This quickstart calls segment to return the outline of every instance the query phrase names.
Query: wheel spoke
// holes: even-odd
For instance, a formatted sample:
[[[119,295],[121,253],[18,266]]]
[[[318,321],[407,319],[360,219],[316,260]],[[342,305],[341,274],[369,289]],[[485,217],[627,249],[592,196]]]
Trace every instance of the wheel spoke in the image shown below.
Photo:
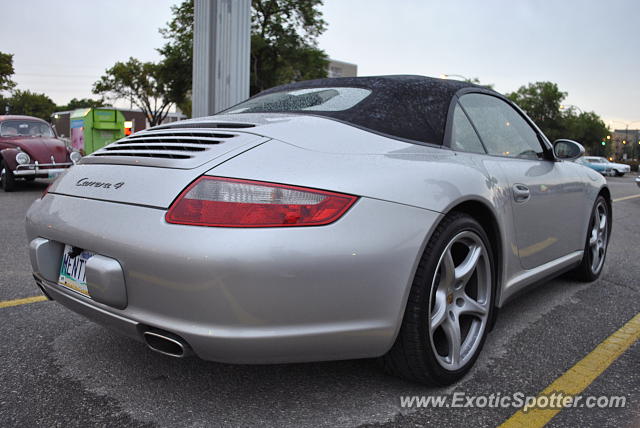
[[[434,307],[430,322],[430,331],[433,333],[443,322],[446,318],[447,314],[446,293],[441,291],[437,291],[436,296],[435,307]]]
[[[469,280],[473,274],[476,268],[481,255],[482,251],[481,247],[477,245],[470,246],[469,252],[463,262],[455,268],[455,278],[456,282],[462,286],[466,285]]]
[[[599,218],[599,228],[600,232],[604,232],[605,228],[606,228],[607,218],[605,214],[602,214]]]
[[[600,250],[597,245],[593,247],[592,248],[592,269],[596,269],[599,265],[600,259]]]
[[[597,246],[596,245],[598,241],[598,235],[596,231],[594,230],[590,233],[589,245],[591,247]]]
[[[456,271],[455,265],[449,248],[443,256],[440,274],[440,282],[438,286],[438,290],[444,290],[446,295],[447,290],[452,287],[456,278],[455,275]]]
[[[484,304],[482,304],[472,298],[465,293],[462,297],[464,302],[462,306],[459,310],[459,314],[472,314],[481,317],[485,316],[487,312],[487,309]]]
[[[448,353],[449,363],[453,365],[457,365],[460,360],[461,340],[461,332],[459,322],[457,318],[453,319],[451,317],[447,317],[445,322],[442,325],[448,344]]]

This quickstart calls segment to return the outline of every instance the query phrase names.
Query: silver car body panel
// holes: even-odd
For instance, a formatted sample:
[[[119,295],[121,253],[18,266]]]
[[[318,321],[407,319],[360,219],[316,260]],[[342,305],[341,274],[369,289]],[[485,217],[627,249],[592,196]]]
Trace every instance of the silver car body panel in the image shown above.
[[[441,215],[431,211],[362,197],[341,220],[323,227],[248,229],[187,227],[164,222],[165,210],[49,194],[30,208],[27,223],[28,235],[75,246],[118,260],[123,269],[127,290],[128,306],[122,310],[98,303],[48,281],[43,282],[47,290],[58,290],[58,299],[75,298],[132,322],[170,331],[183,337],[199,356],[212,360],[244,362],[355,358],[383,354],[393,342],[421,247]],[[395,225],[384,225],[392,218]]]
[[[48,191],[52,193],[154,207],[167,208],[180,192],[194,179],[217,165],[267,141],[266,138],[248,135],[238,144],[229,144],[215,154],[213,158],[206,161],[199,159],[200,165],[189,169],[171,168],[130,164],[121,162],[136,161],[131,157],[114,159],[115,164],[110,163],[112,158],[100,157],[97,164],[91,156],[83,157],[85,161],[66,171],[65,177],[54,182]],[[149,161],[144,158],[140,161]]]
[[[125,276],[127,305],[123,310],[91,300],[38,276],[47,294],[91,318],[141,339],[141,325],[163,329],[182,336],[201,358],[230,362],[272,362],[322,360],[379,356],[391,347],[400,325],[416,266],[432,233],[444,215],[461,204],[481,204],[497,221],[500,264],[496,305],[500,306],[525,286],[575,265],[582,257],[591,209],[605,182],[599,174],[571,162],[516,159],[454,151],[447,148],[407,142],[379,135],[330,119],[305,115],[239,114],[184,121],[185,124],[242,122],[256,125],[248,129],[232,129],[241,143],[211,160],[189,168],[134,165],[135,156],[123,161],[89,156],[59,179],[44,198],[35,202],[27,214],[28,238],[75,246],[118,261]],[[313,227],[250,229],[197,227],[168,224],[164,218],[168,206],[188,184],[203,174],[289,184],[357,195],[361,198],[338,222],[325,226]],[[523,183],[531,189],[531,199],[516,203],[512,187]]]

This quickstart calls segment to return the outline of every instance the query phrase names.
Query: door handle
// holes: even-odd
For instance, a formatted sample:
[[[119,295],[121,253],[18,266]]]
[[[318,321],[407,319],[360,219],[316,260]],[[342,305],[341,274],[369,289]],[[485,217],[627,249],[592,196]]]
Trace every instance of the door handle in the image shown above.
[[[516,184],[512,186],[514,199],[517,202],[524,202],[530,199],[530,191],[528,187],[522,184]]]

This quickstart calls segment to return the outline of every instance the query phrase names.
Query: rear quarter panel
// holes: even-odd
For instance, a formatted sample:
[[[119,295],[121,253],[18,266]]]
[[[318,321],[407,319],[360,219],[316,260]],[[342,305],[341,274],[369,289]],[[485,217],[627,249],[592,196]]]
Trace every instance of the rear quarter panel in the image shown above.
[[[521,271],[516,247],[513,243],[513,226],[509,188],[499,164],[500,160],[490,156],[456,152],[450,150],[387,140],[384,153],[332,153],[313,150],[280,141],[272,140],[236,158],[230,160],[208,171],[208,175],[235,178],[243,178],[296,185],[352,194],[419,208],[439,213],[447,213],[463,202],[474,201],[481,203],[492,212],[500,227],[499,238],[504,268],[501,273],[502,284]],[[422,256],[422,251],[431,234],[426,232],[423,246],[414,248],[416,260]],[[424,224],[424,229],[429,231],[432,225]],[[379,228],[386,228],[386,224],[380,224]],[[395,219],[390,218],[386,221],[393,223]],[[370,138],[381,138],[374,135]]]

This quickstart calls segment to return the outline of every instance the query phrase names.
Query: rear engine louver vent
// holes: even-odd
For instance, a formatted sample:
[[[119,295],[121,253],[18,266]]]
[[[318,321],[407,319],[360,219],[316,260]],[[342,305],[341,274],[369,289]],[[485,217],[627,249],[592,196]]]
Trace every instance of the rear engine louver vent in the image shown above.
[[[213,128],[232,129],[236,129],[251,128],[257,125],[246,123],[236,123],[232,122],[224,123],[202,122],[194,123],[190,123],[180,123],[168,125],[158,126],[154,128],[154,130],[167,129],[174,129],[197,128]]]
[[[92,156],[108,156],[112,157],[119,156],[174,159],[189,159],[199,152],[207,151],[212,146],[222,144],[227,140],[237,136],[229,133],[194,130],[151,130],[137,133],[116,142],[96,152]]]
[[[100,164],[123,165],[189,169],[202,165],[227,153],[249,144],[254,141],[263,140],[260,136],[240,130],[219,128],[212,129],[205,123],[187,127],[157,127],[140,131],[108,145],[88,156],[81,159],[80,164]]]

